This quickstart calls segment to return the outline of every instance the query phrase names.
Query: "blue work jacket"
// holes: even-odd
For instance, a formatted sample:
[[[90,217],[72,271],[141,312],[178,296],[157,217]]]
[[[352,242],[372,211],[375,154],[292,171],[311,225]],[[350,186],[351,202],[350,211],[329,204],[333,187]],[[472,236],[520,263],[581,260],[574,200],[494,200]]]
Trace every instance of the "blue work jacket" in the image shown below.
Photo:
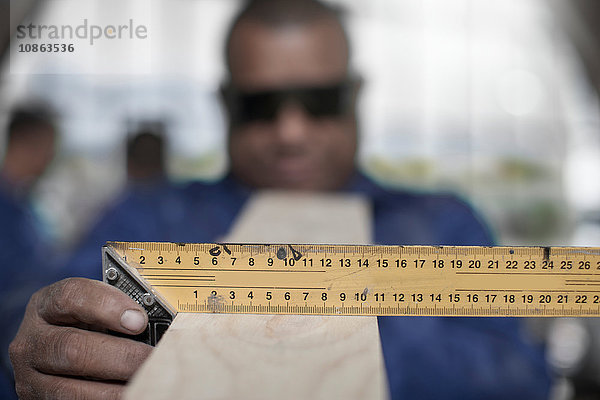
[[[402,317],[379,317],[379,328],[391,396],[395,399],[547,399],[550,380],[541,346],[530,343],[523,334],[519,320],[510,318]],[[167,184],[126,192],[98,223],[69,265],[69,275],[101,279],[100,247],[108,240],[131,241],[216,242],[226,235],[236,216],[252,191],[229,176],[215,183],[194,183],[182,188]],[[452,195],[418,193],[385,189],[358,172],[343,191],[364,194],[371,202],[375,244],[426,245],[491,245],[493,241],[486,227],[468,205]]]

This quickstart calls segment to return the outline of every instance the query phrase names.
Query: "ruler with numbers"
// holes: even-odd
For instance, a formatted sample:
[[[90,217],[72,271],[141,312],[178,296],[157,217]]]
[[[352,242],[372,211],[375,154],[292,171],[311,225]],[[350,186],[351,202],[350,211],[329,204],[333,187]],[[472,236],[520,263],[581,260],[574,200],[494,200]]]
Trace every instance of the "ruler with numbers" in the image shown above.
[[[190,244],[143,242],[109,242],[103,248],[103,271],[104,281],[124,291],[146,308],[154,325],[152,334],[158,338],[177,312],[281,314],[402,316],[600,316],[600,248],[568,247],[485,247],[415,246],[248,244]]]

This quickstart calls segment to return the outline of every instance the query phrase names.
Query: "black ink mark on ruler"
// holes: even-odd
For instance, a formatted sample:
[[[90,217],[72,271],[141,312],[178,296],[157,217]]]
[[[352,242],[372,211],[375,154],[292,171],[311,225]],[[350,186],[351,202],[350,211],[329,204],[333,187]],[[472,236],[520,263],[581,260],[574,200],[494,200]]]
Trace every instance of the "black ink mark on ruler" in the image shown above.
[[[297,261],[298,261],[302,258],[302,254],[294,249],[291,245],[288,245],[292,253],[292,255],[296,262]]]
[[[217,255],[218,257],[221,253],[221,250],[220,250],[219,246],[217,246],[209,250],[209,254],[216,257]]]
[[[285,248],[284,247],[280,247],[277,251],[277,255],[276,253],[278,259],[283,260],[287,257],[287,252]]]
[[[551,248],[549,247],[544,247],[543,250],[543,257],[545,261],[549,261],[551,250]]]

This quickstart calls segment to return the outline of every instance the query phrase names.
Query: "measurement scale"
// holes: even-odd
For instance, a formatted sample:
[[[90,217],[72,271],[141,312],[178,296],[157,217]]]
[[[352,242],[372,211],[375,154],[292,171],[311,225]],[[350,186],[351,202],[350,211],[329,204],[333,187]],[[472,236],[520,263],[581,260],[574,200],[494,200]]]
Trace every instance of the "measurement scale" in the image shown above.
[[[569,247],[389,246],[359,245],[228,244],[191,244],[144,242],[108,242],[103,248],[103,280],[122,290],[146,309],[150,318],[150,329],[139,339],[155,345],[178,312],[280,314],[399,316],[512,316],[527,317],[600,316],[600,248]]]

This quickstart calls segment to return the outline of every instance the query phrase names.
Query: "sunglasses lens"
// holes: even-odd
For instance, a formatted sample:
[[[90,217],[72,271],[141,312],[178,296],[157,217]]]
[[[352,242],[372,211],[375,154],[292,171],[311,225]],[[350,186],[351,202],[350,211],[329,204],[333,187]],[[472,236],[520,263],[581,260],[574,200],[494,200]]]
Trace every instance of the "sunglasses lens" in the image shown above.
[[[307,111],[314,117],[325,117],[338,116],[344,114],[347,109],[346,105],[347,101],[347,96],[345,88],[341,85],[337,85],[332,87],[307,89],[300,90],[298,94],[298,99]]]
[[[274,120],[280,105],[280,100],[276,92],[264,92],[248,94],[241,94],[238,101],[239,109],[238,108],[239,113],[238,118],[241,123],[263,120]]]
[[[339,84],[327,87],[273,90],[253,93],[244,93],[240,92],[229,95],[228,104],[233,121],[238,124],[260,121],[273,121],[281,107],[286,101],[294,101],[298,103],[313,117],[332,117],[342,115],[348,111],[349,99],[348,84]]]

